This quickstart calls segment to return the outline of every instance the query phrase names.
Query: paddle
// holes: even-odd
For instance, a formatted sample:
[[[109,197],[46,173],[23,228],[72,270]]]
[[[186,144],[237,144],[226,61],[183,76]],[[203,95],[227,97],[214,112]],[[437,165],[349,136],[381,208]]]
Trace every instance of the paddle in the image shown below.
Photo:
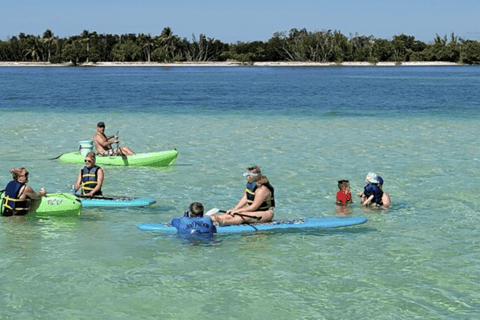
[[[126,157],[126,156],[119,147],[119,138],[118,136],[119,132],[118,130],[116,134],[117,138],[117,148],[118,152],[117,150],[118,153],[117,154],[121,156],[121,157],[125,159]]]
[[[79,198],[94,199],[111,200],[115,200],[115,198],[109,197],[99,196],[95,196],[79,195],[75,194],[76,197]]]
[[[58,156],[54,158],[48,159],[49,160],[55,160],[59,158],[63,155],[63,153]]]
[[[238,213],[234,212],[234,215],[238,215],[238,216],[250,218],[255,219],[258,221],[261,220],[261,217],[257,216],[250,215]],[[219,212],[226,213],[226,211],[222,210],[217,211]]]

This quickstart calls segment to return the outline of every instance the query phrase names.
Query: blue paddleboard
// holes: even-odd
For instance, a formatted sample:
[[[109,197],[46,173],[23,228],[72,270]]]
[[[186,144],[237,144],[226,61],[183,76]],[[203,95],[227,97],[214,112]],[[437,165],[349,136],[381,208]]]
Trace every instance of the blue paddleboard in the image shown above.
[[[262,231],[266,230],[298,228],[302,229],[307,228],[329,228],[342,227],[362,224],[368,221],[366,218],[360,217],[348,217],[344,218],[336,217],[330,218],[317,218],[305,219],[283,220],[275,220],[269,223],[255,224],[229,225],[217,226],[217,233],[226,233],[247,232]],[[173,232],[177,232],[177,229],[169,224],[155,223],[140,223],[138,226],[139,229],[146,231]]]
[[[124,207],[143,207],[151,205],[157,202],[154,198],[132,197],[109,196],[103,197],[79,197],[78,200],[80,200],[83,207],[90,207],[88,208],[97,207],[109,207],[113,208]]]

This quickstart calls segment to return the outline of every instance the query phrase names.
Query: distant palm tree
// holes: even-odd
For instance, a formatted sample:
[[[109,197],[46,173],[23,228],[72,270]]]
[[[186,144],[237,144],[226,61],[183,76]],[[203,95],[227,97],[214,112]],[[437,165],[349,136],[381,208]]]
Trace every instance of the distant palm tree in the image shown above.
[[[169,27],[165,27],[162,31],[161,35],[156,39],[159,46],[163,48],[169,55],[171,59],[173,59],[178,48],[179,40],[180,40],[178,36],[177,35],[173,35],[172,29]]]
[[[51,51],[52,45],[57,45],[58,39],[54,37],[54,36],[53,32],[49,29],[47,29],[44,33],[42,38],[41,40],[44,44],[45,48],[47,49],[48,55],[47,61],[49,62],[51,57]]]
[[[29,37],[27,41],[28,45],[25,56],[30,56],[37,61],[41,60],[40,59],[39,53],[40,47],[38,44],[38,42],[37,38],[32,36],[27,36]]]
[[[90,34],[88,30],[84,30],[80,37],[82,42],[86,43],[86,50],[87,54],[86,63],[88,63],[88,55],[90,40],[91,39]]]
[[[150,34],[146,35],[143,34],[139,35],[138,40],[143,49],[146,54],[147,58],[147,62],[151,62],[151,53],[155,48],[156,45],[152,38]]]

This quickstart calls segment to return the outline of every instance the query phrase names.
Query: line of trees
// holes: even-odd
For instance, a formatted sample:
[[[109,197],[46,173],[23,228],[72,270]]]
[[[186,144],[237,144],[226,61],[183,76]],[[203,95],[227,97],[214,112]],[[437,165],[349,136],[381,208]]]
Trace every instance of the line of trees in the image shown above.
[[[87,62],[107,62],[111,61],[130,62],[134,61],[153,62],[175,62],[186,61],[195,62],[232,60],[245,63],[268,61],[331,62],[339,63],[352,61],[376,63],[380,62],[433,61],[459,62],[467,64],[480,64],[480,42],[471,40],[465,40],[452,34],[450,40],[446,36],[442,37],[437,34],[431,43],[427,44],[407,35],[396,35],[390,40],[352,34],[348,37],[337,30],[312,31],[293,29],[288,32],[277,32],[268,41],[240,42],[229,44],[210,38],[203,34],[198,37],[193,36],[191,41],[173,34],[172,29],[166,26],[159,35],[154,37],[149,34],[125,34],[121,35],[99,34],[85,30],[80,35],[67,38],[56,37],[52,31],[47,29],[42,36],[26,35],[22,33],[0,42],[0,61],[31,61],[56,63],[71,62],[76,65]]]

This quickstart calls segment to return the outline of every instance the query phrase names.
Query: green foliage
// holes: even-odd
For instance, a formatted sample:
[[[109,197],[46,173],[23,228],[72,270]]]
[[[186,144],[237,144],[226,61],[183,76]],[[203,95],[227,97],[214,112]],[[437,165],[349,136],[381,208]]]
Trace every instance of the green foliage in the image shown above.
[[[437,34],[432,43],[426,44],[415,39],[415,37],[402,34],[393,36],[391,40],[381,39],[355,34],[348,37],[335,30],[309,31],[305,29],[292,29],[288,32],[277,32],[266,42],[258,41],[227,44],[202,34],[197,37],[193,35],[190,41],[175,35],[170,27],[165,27],[158,36],[131,33],[119,35],[99,34],[85,30],[79,35],[63,38],[56,37],[49,28],[40,37],[21,33],[4,41],[0,40],[0,61],[33,61],[57,63],[71,62],[75,65],[87,62],[110,61],[153,61],[163,63],[181,61],[222,61],[231,60],[250,64],[261,61],[291,61],[324,62],[366,61],[374,64],[385,61],[400,63],[407,61],[439,61],[460,62],[470,64],[479,64],[480,46],[478,41],[464,40],[452,34],[450,40],[446,36],[442,37]]]
[[[462,45],[460,56],[460,60],[462,63],[469,64],[480,64],[480,43],[475,41],[468,40],[468,41],[463,42],[463,47]]]
[[[152,61],[159,62],[171,62],[171,61],[168,49],[161,47],[162,48],[158,48],[153,51],[151,57]]]
[[[86,48],[79,40],[75,40],[69,43],[68,43],[63,47],[62,54],[64,61],[69,61],[73,63],[74,65],[78,65],[81,62],[85,62],[87,57],[87,53]]]
[[[116,60],[117,61],[126,62],[139,61],[142,54],[142,50],[139,45],[138,45],[128,36],[127,40],[114,46],[112,52]]]
[[[394,48],[391,42],[383,39],[376,39],[372,47],[372,57],[378,61],[390,61],[394,53]]]

